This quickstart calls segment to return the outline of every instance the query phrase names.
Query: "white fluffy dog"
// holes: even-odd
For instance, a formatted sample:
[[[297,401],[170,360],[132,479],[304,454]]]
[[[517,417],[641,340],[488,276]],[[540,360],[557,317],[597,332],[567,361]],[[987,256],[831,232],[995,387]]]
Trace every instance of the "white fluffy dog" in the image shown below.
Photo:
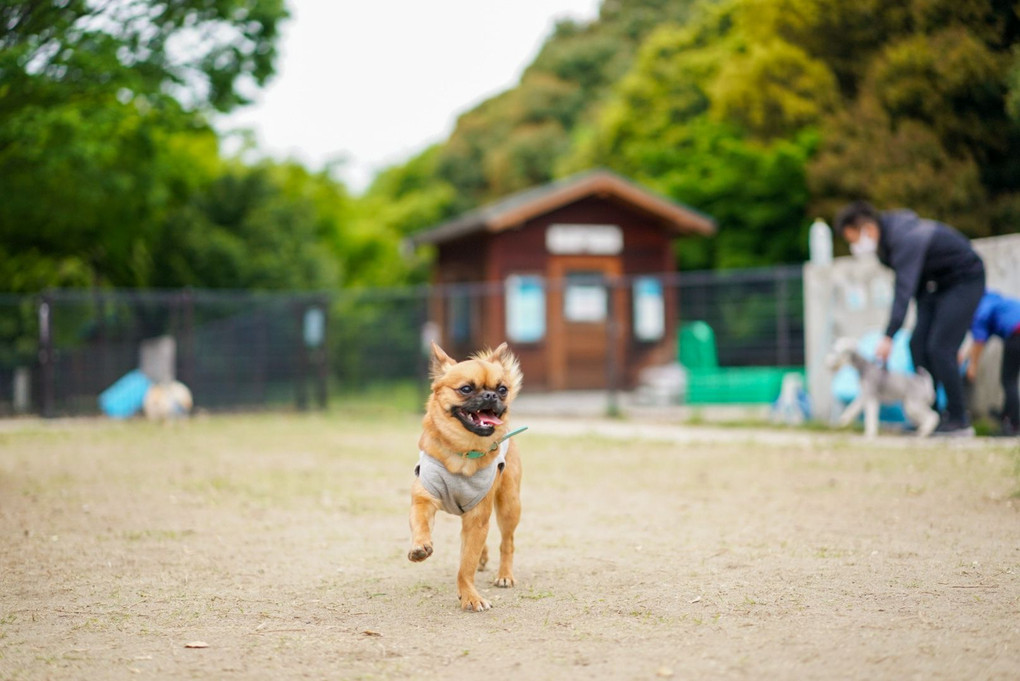
[[[174,418],[186,417],[190,412],[193,406],[192,392],[182,383],[178,381],[170,381],[163,383],[157,383],[150,386],[145,395],[143,405],[144,415],[151,420],[166,420]]]
[[[872,437],[877,436],[880,405],[886,403],[901,402],[906,416],[916,427],[918,436],[925,437],[931,434],[939,423],[939,416],[932,407],[936,395],[933,381],[929,373],[922,368],[915,374],[892,372],[860,355],[856,349],[856,341],[851,338],[840,338],[836,342],[827,362],[829,367],[834,371],[846,364],[853,366],[860,376],[860,389],[857,396],[846,408],[839,419],[840,427],[848,426],[863,410],[865,422],[865,436]]]

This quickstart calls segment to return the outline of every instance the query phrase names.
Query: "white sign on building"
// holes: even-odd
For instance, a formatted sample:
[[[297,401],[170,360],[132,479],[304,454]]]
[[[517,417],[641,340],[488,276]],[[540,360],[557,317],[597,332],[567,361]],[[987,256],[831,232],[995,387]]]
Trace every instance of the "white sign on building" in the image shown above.
[[[549,253],[560,255],[615,255],[621,253],[623,249],[623,233],[619,226],[606,224],[551,224],[546,231],[546,247]]]

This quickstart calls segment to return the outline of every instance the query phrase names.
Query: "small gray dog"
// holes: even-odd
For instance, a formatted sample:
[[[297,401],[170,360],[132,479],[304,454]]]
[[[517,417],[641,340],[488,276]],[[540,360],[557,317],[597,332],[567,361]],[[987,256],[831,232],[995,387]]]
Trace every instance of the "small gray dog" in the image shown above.
[[[858,395],[846,408],[839,419],[839,427],[846,427],[863,411],[865,419],[865,435],[872,438],[878,434],[879,411],[881,404],[901,401],[907,418],[916,426],[918,437],[926,437],[932,433],[939,423],[939,416],[932,408],[935,398],[934,383],[929,373],[922,368],[915,374],[892,372],[860,355],[856,350],[856,341],[851,338],[839,338],[827,359],[828,367],[834,371],[846,364],[853,366],[860,376],[860,389]]]

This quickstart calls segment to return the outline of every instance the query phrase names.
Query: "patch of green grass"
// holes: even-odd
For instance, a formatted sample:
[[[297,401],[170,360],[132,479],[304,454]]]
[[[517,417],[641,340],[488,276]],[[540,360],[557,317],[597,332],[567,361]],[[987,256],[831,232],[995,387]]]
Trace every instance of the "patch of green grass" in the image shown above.
[[[374,384],[355,391],[340,390],[331,395],[329,411],[345,415],[375,418],[384,418],[395,414],[422,413],[428,394],[426,389],[421,383],[414,381],[401,381],[399,382]]]
[[[972,424],[975,430],[976,436],[990,436],[996,434],[998,431],[999,427],[997,423],[991,419],[986,417],[982,417],[973,420]]]
[[[685,422],[686,425],[694,426],[705,425],[707,421],[702,410],[698,409],[693,409]]]
[[[146,540],[169,541],[178,541],[184,538],[195,534],[195,530],[131,530],[129,531],[124,531],[121,536],[125,541],[134,542]]]
[[[1020,499],[1020,444],[1010,451],[1010,455],[1013,460],[1013,471],[1014,483],[1016,487],[1012,493],[1010,498]]]
[[[550,591],[536,591],[532,588],[529,592],[520,594],[520,598],[531,600],[540,600],[554,597],[554,594]]]
[[[827,559],[842,558],[848,555],[847,551],[825,546],[821,546],[816,549],[814,555],[816,558]]]

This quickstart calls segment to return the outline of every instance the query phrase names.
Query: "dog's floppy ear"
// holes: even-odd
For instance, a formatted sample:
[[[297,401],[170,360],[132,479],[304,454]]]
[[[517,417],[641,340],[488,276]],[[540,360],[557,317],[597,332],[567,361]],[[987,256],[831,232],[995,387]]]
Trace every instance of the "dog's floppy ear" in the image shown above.
[[[431,344],[432,350],[432,358],[430,364],[430,377],[434,380],[441,376],[452,366],[457,362],[449,357],[441,347],[433,341]]]
[[[507,379],[507,386],[509,390],[509,399],[513,399],[519,391],[522,385],[523,377],[518,360],[515,355],[511,352],[506,341],[495,349],[480,353],[475,358],[501,365],[506,373]]]

